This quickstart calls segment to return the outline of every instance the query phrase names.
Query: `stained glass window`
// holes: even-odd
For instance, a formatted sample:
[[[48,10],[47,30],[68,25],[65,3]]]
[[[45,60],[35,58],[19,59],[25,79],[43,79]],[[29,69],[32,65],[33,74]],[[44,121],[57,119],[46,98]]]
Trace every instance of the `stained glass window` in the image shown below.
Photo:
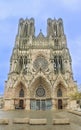
[[[41,85],[38,89],[37,87],[36,94],[36,96],[42,97],[45,96],[45,90]]]
[[[59,88],[57,91],[57,97],[62,97],[62,90]]]
[[[19,93],[19,97],[24,97],[24,90],[22,88]]]
[[[40,56],[41,57],[37,57],[33,64],[33,66],[36,70],[41,68],[41,69],[45,71],[46,70],[48,66],[48,62],[44,57]]]

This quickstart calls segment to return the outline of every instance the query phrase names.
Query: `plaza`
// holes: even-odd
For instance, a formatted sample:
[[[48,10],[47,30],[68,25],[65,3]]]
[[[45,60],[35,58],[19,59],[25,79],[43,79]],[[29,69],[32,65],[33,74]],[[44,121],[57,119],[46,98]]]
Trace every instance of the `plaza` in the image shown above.
[[[8,111],[4,111],[0,110],[0,118],[3,119],[8,119],[9,121],[7,125],[1,125],[0,123],[0,130],[81,130],[81,112],[79,112],[80,115],[73,114],[69,112],[61,110],[57,111],[59,110],[55,111],[30,111],[20,110]],[[31,124],[25,121],[25,123],[23,122],[22,121],[23,120],[25,119],[38,119],[36,120],[45,119],[46,121],[46,123],[45,124],[41,123],[43,124]],[[60,124],[53,124],[53,120],[56,119],[54,120],[58,119],[56,120],[60,119],[61,120],[66,119],[64,120],[69,119],[69,123],[62,124],[58,123]],[[21,120],[21,122],[21,123],[17,121],[20,121]]]

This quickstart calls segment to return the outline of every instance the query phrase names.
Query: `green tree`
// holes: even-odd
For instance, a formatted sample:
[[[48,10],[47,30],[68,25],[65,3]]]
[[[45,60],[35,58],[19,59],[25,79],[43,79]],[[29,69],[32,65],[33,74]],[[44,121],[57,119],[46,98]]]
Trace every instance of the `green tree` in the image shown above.
[[[72,94],[70,94],[70,98],[73,100],[80,100],[81,98],[81,92],[76,92]]]

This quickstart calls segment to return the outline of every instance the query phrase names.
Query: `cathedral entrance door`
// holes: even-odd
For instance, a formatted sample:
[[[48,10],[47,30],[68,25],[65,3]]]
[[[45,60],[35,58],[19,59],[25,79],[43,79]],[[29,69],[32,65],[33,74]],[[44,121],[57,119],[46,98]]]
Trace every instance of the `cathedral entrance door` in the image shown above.
[[[58,99],[58,109],[62,109],[62,99]]]
[[[36,103],[36,110],[40,110],[40,100],[37,100]]]
[[[31,100],[30,103],[30,109],[35,110],[50,110],[52,106],[52,102],[51,99],[46,99],[48,100],[42,99],[43,100],[38,99],[36,100]]]
[[[45,110],[46,109],[45,100],[36,100],[36,110]]]
[[[42,100],[41,103],[41,110],[46,110],[46,105],[45,100]]]
[[[24,100],[19,100],[19,108],[21,109],[25,108],[23,107],[24,105]]]

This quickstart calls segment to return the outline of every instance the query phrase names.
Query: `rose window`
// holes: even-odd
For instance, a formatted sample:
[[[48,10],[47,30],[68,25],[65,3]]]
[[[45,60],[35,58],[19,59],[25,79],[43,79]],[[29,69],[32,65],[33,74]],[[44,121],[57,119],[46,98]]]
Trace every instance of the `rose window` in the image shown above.
[[[44,71],[47,69],[48,65],[48,61],[43,57],[37,57],[34,62],[33,65],[33,67],[36,69],[34,70],[41,69]]]
[[[41,97],[45,96],[45,90],[41,85],[38,89],[37,87],[36,94],[37,96]]]

